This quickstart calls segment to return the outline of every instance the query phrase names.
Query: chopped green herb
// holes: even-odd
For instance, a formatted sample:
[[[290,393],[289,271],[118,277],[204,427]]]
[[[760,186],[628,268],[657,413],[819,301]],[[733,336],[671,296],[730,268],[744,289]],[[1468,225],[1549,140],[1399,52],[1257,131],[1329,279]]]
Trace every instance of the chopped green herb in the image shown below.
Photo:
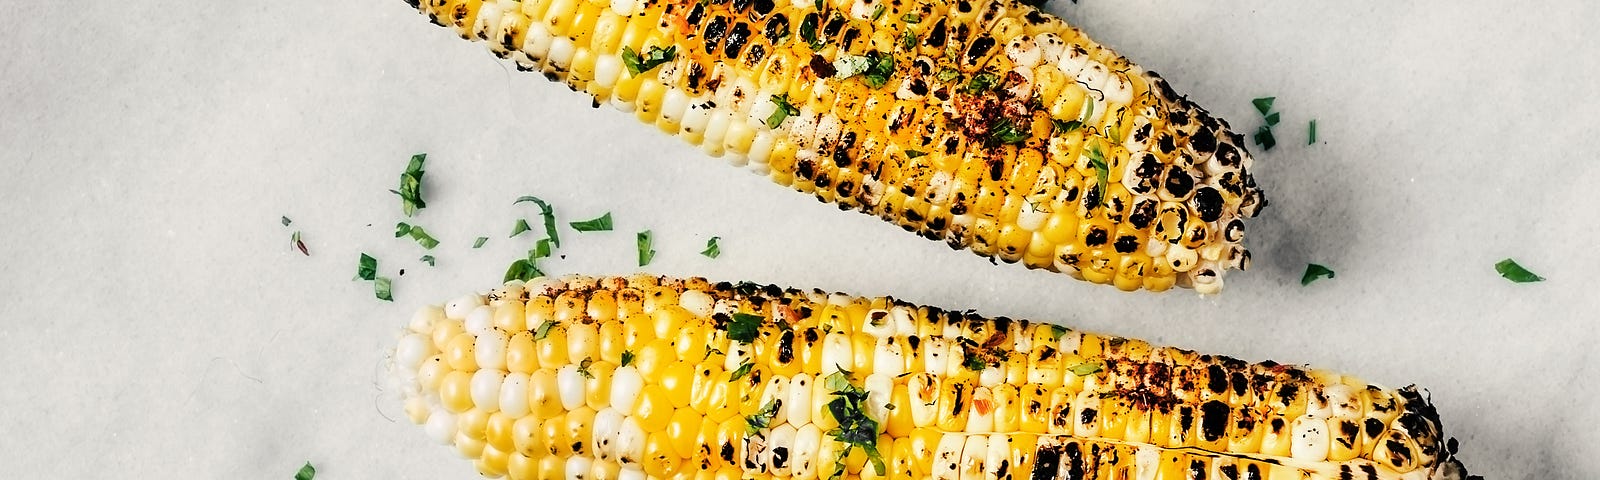
[[[1303,287],[1321,278],[1327,278],[1331,279],[1335,277],[1335,272],[1325,266],[1316,264],[1309,264],[1303,274],[1301,281]]]
[[[921,157],[926,155],[926,152],[915,150],[911,150],[909,149],[904,151],[908,159],[913,159]]]
[[[840,371],[829,376],[826,381],[829,387],[834,390],[834,397],[827,405],[827,412],[831,413],[839,425],[825,434],[847,445],[835,461],[840,465],[836,471],[842,474],[846,470],[843,464],[851,449],[860,448],[864,450],[875,472],[880,476],[884,476],[887,470],[885,463],[876,447],[878,422],[867,415],[863,406],[869,394],[863,389],[849,382],[847,373]]]
[[[768,118],[766,123],[769,128],[777,128],[787,117],[799,114],[799,110],[790,104],[787,98],[787,94],[771,96],[772,101],[776,107],[774,111]]]
[[[591,358],[586,357],[578,366],[577,370],[580,375],[587,379],[595,379],[594,375],[589,370],[593,363]]]
[[[1523,283],[1540,282],[1546,279],[1537,275],[1526,269],[1510,258],[1508,258],[1494,264],[1496,271],[1503,277],[1515,283]]]
[[[1050,325],[1052,338],[1055,340],[1059,340],[1063,336],[1069,331],[1067,328],[1059,325],[1054,325]]]
[[[552,208],[549,204],[538,198],[533,196],[524,196],[518,198],[513,204],[525,202],[532,202],[540,208],[546,235],[551,240],[555,247],[560,247],[560,242],[558,233],[556,227],[555,216]]]
[[[530,261],[534,261],[541,258],[549,258],[552,252],[550,239],[542,239],[536,242],[534,249],[530,249],[527,259]]]
[[[315,477],[316,471],[310,462],[306,462],[304,466],[302,466],[294,476],[294,480],[313,480]]]
[[[1263,97],[1252,100],[1252,102],[1257,110],[1263,115],[1267,115],[1272,109],[1273,104],[1275,100],[1275,97]]]
[[[976,355],[968,351],[963,362],[963,366],[969,370],[974,371],[981,371],[986,368],[986,364]]]
[[[392,294],[392,287],[391,280],[386,277],[376,277],[374,285],[376,298],[387,301],[393,301]]]
[[[297,230],[291,234],[291,246],[299,250],[304,256],[309,256],[309,252],[305,244],[301,238],[301,232]]]
[[[440,243],[428,234],[424,228],[420,226],[414,225],[410,227],[409,234],[417,243],[426,249],[433,249]]]
[[[876,21],[882,16],[885,11],[885,6],[880,3],[874,9],[870,17],[871,20]]]
[[[1109,168],[1102,152],[1095,146],[1091,146],[1088,152],[1088,156],[1091,166],[1096,170],[1097,186],[1099,194],[1097,198],[1099,201],[1092,205],[1086,206],[1091,209],[1095,208],[1104,203],[1104,197],[1108,194]]]
[[[1056,135],[1071,133],[1082,128],[1082,121],[1078,120],[1063,121],[1058,119],[1052,119],[1053,128],[1053,134],[1058,134]]]
[[[518,219],[514,226],[513,231],[509,237],[515,237],[523,233],[531,230],[531,226],[527,223],[525,219]]]
[[[745,417],[746,425],[747,434],[756,434],[760,431],[768,428],[777,415],[781,402],[778,398],[774,398],[770,400],[759,410],[755,414]]]
[[[286,216],[282,216],[281,218],[281,222],[283,226],[289,226],[292,222],[293,221]]]
[[[731,373],[729,381],[732,382],[749,375],[755,365],[750,362],[743,363]]]
[[[487,241],[489,237],[477,237],[474,243],[472,248],[476,249],[482,247]]]
[[[631,364],[635,358],[635,354],[631,351],[625,350],[621,356],[620,366],[627,366]]]
[[[410,224],[403,222],[399,222],[396,226],[395,234],[395,238],[400,238],[408,235],[411,233],[412,227]]]
[[[912,29],[908,28],[902,33],[901,40],[901,46],[903,50],[910,51],[915,48],[917,39],[916,34]]]
[[[875,51],[871,51],[864,55],[856,56],[846,55],[833,62],[833,66],[836,72],[833,78],[844,79],[858,75],[862,75],[865,83],[872,88],[881,88],[894,73],[894,61],[892,56]]]
[[[646,50],[645,55],[641,57],[639,53],[630,47],[625,47],[622,56],[625,65],[632,76],[637,76],[650,71],[662,64],[672,60],[676,55],[676,45],[663,48],[656,46],[651,46]]]
[[[581,232],[604,231],[609,231],[613,228],[611,214],[608,212],[600,217],[591,220],[569,223],[574,230]]]
[[[550,331],[557,323],[553,320],[546,320],[536,327],[533,334],[533,340],[541,340],[547,337]]]
[[[537,267],[534,263],[526,259],[519,259],[512,262],[509,266],[503,278],[503,282],[508,282],[514,280],[520,280],[525,282],[544,275]]]
[[[818,20],[817,15],[806,15],[803,19],[800,25],[800,33],[803,40],[815,50],[820,49],[821,43],[817,36]],[[819,6],[818,10],[820,13],[822,0],[816,0]]]
[[[1095,108],[1095,102],[1091,99],[1086,98],[1084,106],[1080,114],[1079,120],[1082,122],[1088,122],[1094,114]]]
[[[1276,140],[1270,127],[1263,125],[1253,136],[1255,143],[1262,147],[1264,151],[1270,151],[1276,144]]]
[[[764,319],[764,317],[757,315],[742,313],[734,313],[733,318],[728,327],[728,339],[747,344],[752,342],[758,337],[759,331],[759,327]]]
[[[1317,121],[1314,119],[1309,122],[1308,142],[1307,145],[1311,145],[1317,143]]]
[[[901,20],[908,23],[915,24],[919,23],[923,20],[919,14],[909,13],[905,14],[901,17]]]
[[[423,168],[426,157],[426,153],[420,153],[412,156],[407,168],[401,176],[400,184],[398,190],[389,190],[401,197],[403,213],[408,217],[414,216],[416,210],[427,207],[422,198],[421,187],[422,177],[424,173]]]
[[[948,83],[960,77],[960,72],[952,68],[946,67],[939,72],[935,77],[940,83]]]
[[[377,267],[377,260],[364,252],[360,254],[358,266],[358,273],[357,278],[361,280],[374,280]]]
[[[656,252],[652,247],[652,232],[648,230],[637,232],[636,241],[638,266],[645,266],[649,264]]]
[[[1016,126],[1008,119],[1002,118],[991,126],[988,133],[991,140],[1000,144],[1019,144],[1024,142],[1030,138],[1029,134]]]
[[[423,255],[419,260],[428,264],[431,266],[436,266],[436,262],[434,256],[430,255]]]
[[[1280,114],[1277,112],[1272,112],[1264,117],[1265,122],[1269,126],[1276,126],[1280,121]]]
[[[705,250],[700,253],[707,257],[715,259],[720,255],[720,248],[718,243],[719,237],[713,236],[707,242]]]
[[[1089,375],[1104,370],[1101,364],[1097,362],[1085,362],[1068,368],[1074,375],[1083,376]]]
[[[981,72],[974,75],[964,88],[964,91],[969,94],[977,94],[987,91],[992,88],[997,84],[999,79],[994,74],[987,72]]]

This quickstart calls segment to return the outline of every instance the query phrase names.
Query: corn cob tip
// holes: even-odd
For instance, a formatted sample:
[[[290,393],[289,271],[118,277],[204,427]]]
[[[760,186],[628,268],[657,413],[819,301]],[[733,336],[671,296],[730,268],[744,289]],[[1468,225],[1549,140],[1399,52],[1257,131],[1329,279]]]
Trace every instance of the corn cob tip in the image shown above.
[[[1453,480],[1466,476],[1430,402],[1414,387],[1389,389],[1340,374],[1269,362],[1253,363],[1040,323],[907,304],[901,301],[745,283],[734,284],[641,275],[625,277],[562,277],[512,283],[418,311],[392,355],[408,415],[427,435],[468,459],[487,477],[521,479],[578,478],[1085,478],[1194,479],[1300,479],[1305,478]]]
[[[876,0],[765,1],[761,0],[431,0],[408,3],[463,37],[483,41],[493,53],[615,107],[732,163],[839,207],[879,216],[919,235],[1007,263],[1020,263],[1123,289],[1161,291],[1177,286],[1205,293],[1220,292],[1226,271],[1247,268],[1251,257],[1243,245],[1244,219],[1257,215],[1267,202],[1251,173],[1253,163],[1242,136],[1174,90],[1162,76],[1144,69],[1055,17],[1014,0],[926,0],[899,3]]]

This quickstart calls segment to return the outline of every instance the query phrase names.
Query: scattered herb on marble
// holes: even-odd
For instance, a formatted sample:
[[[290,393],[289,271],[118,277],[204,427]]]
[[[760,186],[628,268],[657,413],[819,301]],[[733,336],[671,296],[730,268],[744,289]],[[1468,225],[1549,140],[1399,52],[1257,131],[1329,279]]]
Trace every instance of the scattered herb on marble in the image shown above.
[[[714,259],[720,256],[720,248],[718,242],[720,237],[714,236],[707,240],[705,249],[700,254]]]
[[[292,221],[289,217],[285,216],[281,216],[281,223],[283,226],[287,226],[291,225]]]
[[[637,232],[636,241],[638,261],[638,266],[645,266],[649,264],[656,252],[652,247],[652,232],[648,230]]]
[[[310,462],[306,462],[297,472],[294,477],[294,480],[314,480],[316,472],[316,470]]]
[[[531,231],[531,227],[525,219],[518,219],[509,237],[515,237],[525,232]]]
[[[1276,146],[1276,139],[1272,129],[1280,120],[1280,113],[1272,111],[1276,97],[1263,97],[1252,100],[1254,106],[1263,117],[1264,125],[1258,128],[1252,137],[1255,143],[1262,147],[1263,151],[1269,151]]]
[[[435,256],[430,255],[423,255],[419,260],[426,263],[430,266],[436,266]]]
[[[1307,145],[1311,145],[1317,143],[1317,121],[1314,119],[1310,120],[1308,130],[1308,140]]]
[[[540,212],[543,219],[543,223],[547,238],[549,238],[555,247],[560,247],[560,241],[556,226],[556,221],[553,209],[548,203],[534,196],[521,196],[513,204],[513,205],[525,202],[532,202],[540,208]]]
[[[309,252],[307,246],[302,240],[301,235],[301,231],[297,230],[291,234],[291,246],[297,249],[305,256],[309,256]]]
[[[1503,277],[1515,283],[1523,283],[1540,282],[1546,279],[1528,270],[1513,260],[1508,258],[1494,264],[1496,271]]]
[[[436,247],[440,242],[434,238],[421,226],[411,225],[408,233],[410,237],[423,247],[430,250]]]
[[[569,225],[575,230],[579,232],[612,231],[613,227],[611,214],[608,212],[600,217],[589,220],[577,222],[571,222]]]
[[[387,277],[377,277],[374,281],[374,285],[376,298],[387,301],[393,301],[392,294],[392,285],[391,280]]]
[[[1302,277],[1301,282],[1302,286],[1308,285],[1317,280],[1324,278],[1331,279],[1335,277],[1335,272],[1329,268],[1325,266],[1317,264],[1308,264],[1306,269]]]
[[[424,172],[423,167],[426,157],[426,153],[420,153],[412,156],[406,170],[402,173],[398,190],[389,190],[401,197],[403,214],[408,217],[413,217],[417,210],[427,207],[422,195],[421,185]]]
[[[376,274],[377,260],[366,253],[361,253],[359,257],[357,279],[364,280],[374,280]]]
[[[488,237],[477,237],[474,243],[472,248],[476,249],[481,247],[488,241]]]

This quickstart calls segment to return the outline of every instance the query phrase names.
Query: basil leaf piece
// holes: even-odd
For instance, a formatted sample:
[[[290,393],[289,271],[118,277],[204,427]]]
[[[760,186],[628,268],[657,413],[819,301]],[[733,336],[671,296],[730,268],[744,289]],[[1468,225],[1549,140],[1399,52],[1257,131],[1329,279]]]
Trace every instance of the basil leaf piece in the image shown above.
[[[714,236],[707,241],[706,248],[700,254],[714,259],[720,256],[720,248],[718,243],[719,237]]]
[[[527,231],[531,231],[531,227],[525,219],[518,219],[509,237],[515,237]]]
[[[1085,362],[1069,368],[1072,373],[1079,376],[1085,376],[1104,370],[1101,364],[1097,362]]]
[[[312,480],[315,478],[316,470],[310,462],[306,462],[297,472],[294,477],[294,480]]]
[[[577,222],[571,222],[569,225],[575,230],[580,232],[609,231],[613,229],[611,214],[608,212],[600,217],[589,220]]]
[[[1331,279],[1335,277],[1335,272],[1327,267],[1319,264],[1308,264],[1306,269],[1302,277],[1301,282],[1302,286],[1306,286],[1315,281],[1322,278],[1326,278]]]
[[[489,237],[477,237],[474,243],[472,248],[476,249],[482,247],[487,241]]]
[[[633,77],[650,71],[676,57],[676,45],[663,48],[656,46],[650,46],[642,56],[630,47],[625,47],[622,56],[625,66]]]
[[[377,266],[377,262],[375,258],[365,253],[361,253],[359,258],[357,278],[361,280],[374,280]]]
[[[386,277],[376,277],[374,285],[376,298],[387,301],[393,301],[392,294],[392,287],[391,280]]]
[[[762,316],[744,313],[734,313],[733,318],[728,327],[728,339],[748,344],[753,342],[759,336],[759,327],[764,319]]]
[[[556,227],[555,216],[553,212],[553,208],[547,203],[537,197],[531,196],[524,196],[518,198],[513,205],[525,202],[532,202],[540,208],[546,235],[552,242],[555,247],[560,247],[560,239]]]
[[[434,256],[430,255],[423,255],[419,260],[426,263],[431,266],[436,266],[436,262]]]
[[[1275,97],[1263,97],[1254,99],[1252,102],[1256,109],[1263,115],[1267,115],[1272,109],[1273,104],[1275,100]]]
[[[1494,264],[1496,271],[1503,277],[1515,283],[1523,283],[1540,282],[1546,279],[1529,271],[1513,260],[1508,258]]]
[[[649,264],[656,252],[652,247],[652,232],[648,230],[637,232],[636,239],[638,266],[645,266]]]

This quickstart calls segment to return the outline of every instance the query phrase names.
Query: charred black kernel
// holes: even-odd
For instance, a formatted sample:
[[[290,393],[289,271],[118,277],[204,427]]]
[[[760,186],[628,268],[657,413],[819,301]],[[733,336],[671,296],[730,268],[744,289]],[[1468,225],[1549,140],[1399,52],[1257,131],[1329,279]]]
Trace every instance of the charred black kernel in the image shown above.
[[[902,185],[900,188],[900,192],[905,195],[909,196],[915,194],[915,189],[910,185]]]
[[[1001,160],[992,158],[985,161],[987,164],[989,177],[991,181],[1000,181],[1002,176],[1004,173],[1004,162]]]
[[[929,89],[926,81],[920,78],[917,78],[912,81],[909,86],[909,90],[915,95],[920,96],[926,95]]]
[[[692,90],[698,90],[704,88],[704,83],[707,78],[708,73],[700,62],[690,62],[688,68],[686,77],[688,88]]]
[[[1061,453],[1060,446],[1051,446],[1037,449],[1034,455],[1035,458],[1034,467],[1030,476],[1030,480],[1054,480],[1058,472]]]
[[[1219,472],[1224,480],[1239,480],[1239,473],[1237,465],[1224,465],[1219,468]]]
[[[1263,477],[1259,467],[1257,464],[1251,463],[1252,464],[1247,464],[1244,479],[1242,480],[1259,480]]]
[[[1353,448],[1356,435],[1360,432],[1360,428],[1353,420],[1344,420],[1339,422],[1340,437],[1335,439],[1341,444],[1348,448]]]
[[[1185,197],[1191,192],[1194,186],[1194,178],[1178,166],[1173,166],[1168,171],[1163,187],[1174,197]]]
[[[727,18],[722,16],[716,16],[709,21],[702,33],[705,45],[705,52],[709,54],[715,53],[716,47],[727,33],[728,29],[728,25]]]
[[[831,176],[826,172],[819,172],[813,181],[816,187],[824,190],[828,188],[833,184]]]
[[[774,468],[780,469],[788,466],[787,462],[789,457],[789,449],[785,447],[776,447],[773,449],[772,466]]]
[[[686,17],[685,22],[690,26],[698,26],[704,18],[706,11],[706,3],[696,3],[694,8],[692,8],[690,14]],[[707,42],[711,44],[715,42]]]
[[[1193,202],[1201,220],[1207,222],[1213,222],[1220,218],[1223,208],[1223,196],[1214,188],[1207,186],[1199,189],[1196,193]]]
[[[1186,478],[1193,480],[1206,480],[1208,470],[1205,462],[1201,460],[1196,459],[1191,461],[1188,470],[1188,475]]]
[[[751,13],[751,19],[757,19],[763,17],[771,12],[775,8],[775,4],[773,0],[753,0],[752,5],[753,9]]]
[[[995,46],[996,40],[991,36],[987,34],[982,34],[972,42],[965,54],[962,60],[967,64],[976,64],[988,55],[989,51]]]
[[[1075,201],[1078,197],[1080,189],[1078,186],[1072,186],[1066,190],[1064,200],[1067,202],[1071,202]]]
[[[927,227],[933,231],[940,231],[944,230],[947,224],[947,218],[942,216],[932,218],[928,223]]]
[[[836,71],[830,62],[818,54],[814,54],[810,60],[808,65],[818,78],[826,78],[834,76]]]
[[[786,364],[794,360],[794,350],[793,346],[795,337],[794,331],[784,331],[780,336],[780,340],[778,343],[778,350],[776,359],[779,363]]]
[[[1384,445],[1390,450],[1391,462],[1396,467],[1403,465],[1408,462],[1411,456],[1410,449],[1402,442],[1391,439],[1385,441]]]
[[[1234,242],[1241,240],[1244,233],[1244,226],[1242,220],[1238,219],[1233,219],[1224,227],[1224,237],[1227,241]]]
[[[719,457],[727,463],[733,463],[734,447],[731,442],[726,442],[721,444],[719,452]]]
[[[967,212],[965,193],[956,193],[952,200],[952,204],[949,210],[952,215],[961,215]]]
[[[815,166],[812,160],[807,159],[805,160],[800,160],[796,165],[796,172],[801,178],[810,179],[815,175]]]
[[[847,23],[846,18],[836,13],[828,19],[829,20],[822,30],[821,35],[822,37],[831,39],[839,35]]]
[[[1222,143],[1216,147],[1215,159],[1225,167],[1232,168],[1239,168],[1242,159],[1239,151],[1232,143]]]
[[[1085,245],[1091,247],[1098,247],[1104,245],[1108,240],[1108,234],[1105,229],[1098,227],[1093,227],[1085,237]]]
[[[1369,417],[1364,421],[1365,432],[1366,436],[1374,438],[1378,437],[1379,435],[1383,433],[1385,426],[1379,419]]]
[[[1194,421],[1194,410],[1192,406],[1179,406],[1179,420],[1180,430],[1185,434],[1193,429]]]
[[[1075,442],[1070,442],[1064,446],[1067,454],[1066,476],[1064,478],[1072,480],[1081,480],[1085,477],[1087,465],[1080,449],[1080,445]]]
[[[944,146],[944,153],[947,155],[954,155],[959,151],[960,141],[958,137],[952,136],[945,141]]]
[[[1225,435],[1228,416],[1230,411],[1228,405],[1218,400],[1211,400],[1202,405],[1202,418],[1201,433],[1207,441],[1215,441]]]
[[[1219,365],[1211,365],[1207,368],[1208,384],[1208,388],[1214,393],[1222,393],[1226,391],[1228,387],[1228,380],[1226,371]]]
[[[1134,172],[1135,176],[1142,179],[1153,179],[1159,176],[1163,165],[1159,159],[1154,154],[1145,153],[1140,157],[1139,164],[1135,167]]]
[[[1149,139],[1153,125],[1146,123],[1134,131],[1132,137],[1134,141],[1141,144]]]
[[[1175,137],[1169,133],[1163,132],[1157,139],[1157,146],[1160,151],[1165,154],[1171,154],[1177,149]]]
[[[1190,147],[1196,152],[1202,155],[1212,152],[1217,148],[1217,140],[1213,132],[1209,129],[1202,128],[1190,138]]]
[[[1041,25],[1047,22],[1047,18],[1037,10],[1031,10],[1024,15],[1024,19],[1031,25]]]
[[[852,27],[845,31],[840,41],[840,51],[850,51],[851,46],[859,39],[862,33],[860,29]]]
[[[1080,412],[1079,419],[1081,424],[1086,425],[1092,425],[1097,419],[1097,413],[1096,409],[1086,408]]]
[[[743,10],[749,6],[752,2],[752,0],[731,0],[730,6],[732,11],[739,11]]]
[[[1156,86],[1160,90],[1163,97],[1170,101],[1177,101],[1180,97],[1167,81],[1163,79],[1159,79],[1159,81],[1155,82]]]
[[[750,37],[752,32],[747,23],[739,22],[730,30],[727,38],[724,43],[724,55],[728,58],[738,58],[744,46]]]
[[[962,411],[966,409],[965,400],[966,389],[966,384],[962,383],[956,383],[952,386],[954,393],[954,400],[952,403],[951,415],[959,415]]]
[[[1235,370],[1230,377],[1230,381],[1232,385],[1234,394],[1237,396],[1244,396],[1248,388],[1248,378],[1240,371]]]
[[[946,41],[946,19],[940,18],[929,31],[928,35],[924,39],[923,45],[936,48],[942,48]]]
[[[1137,251],[1139,247],[1139,243],[1137,237],[1130,235],[1119,236],[1114,243],[1114,248],[1118,253],[1127,254]]]
[[[1090,185],[1085,187],[1084,192],[1084,201],[1085,205],[1093,205],[1095,206],[1103,204],[1102,199],[1104,194],[1097,184],[1095,185]]]
[[[1190,117],[1187,110],[1179,109],[1169,111],[1168,116],[1169,122],[1177,126],[1184,126],[1188,124],[1190,120]]]
[[[790,28],[789,21],[786,15],[779,13],[769,19],[764,29],[764,35],[770,44],[778,45],[780,40],[790,35]]]
[[[756,43],[758,44],[752,44],[745,55],[745,64],[753,68],[759,65],[765,58],[767,52],[765,44]]]
[[[1138,202],[1128,216],[1128,220],[1131,225],[1138,229],[1144,229],[1148,227],[1155,217],[1156,201],[1147,199]]]

